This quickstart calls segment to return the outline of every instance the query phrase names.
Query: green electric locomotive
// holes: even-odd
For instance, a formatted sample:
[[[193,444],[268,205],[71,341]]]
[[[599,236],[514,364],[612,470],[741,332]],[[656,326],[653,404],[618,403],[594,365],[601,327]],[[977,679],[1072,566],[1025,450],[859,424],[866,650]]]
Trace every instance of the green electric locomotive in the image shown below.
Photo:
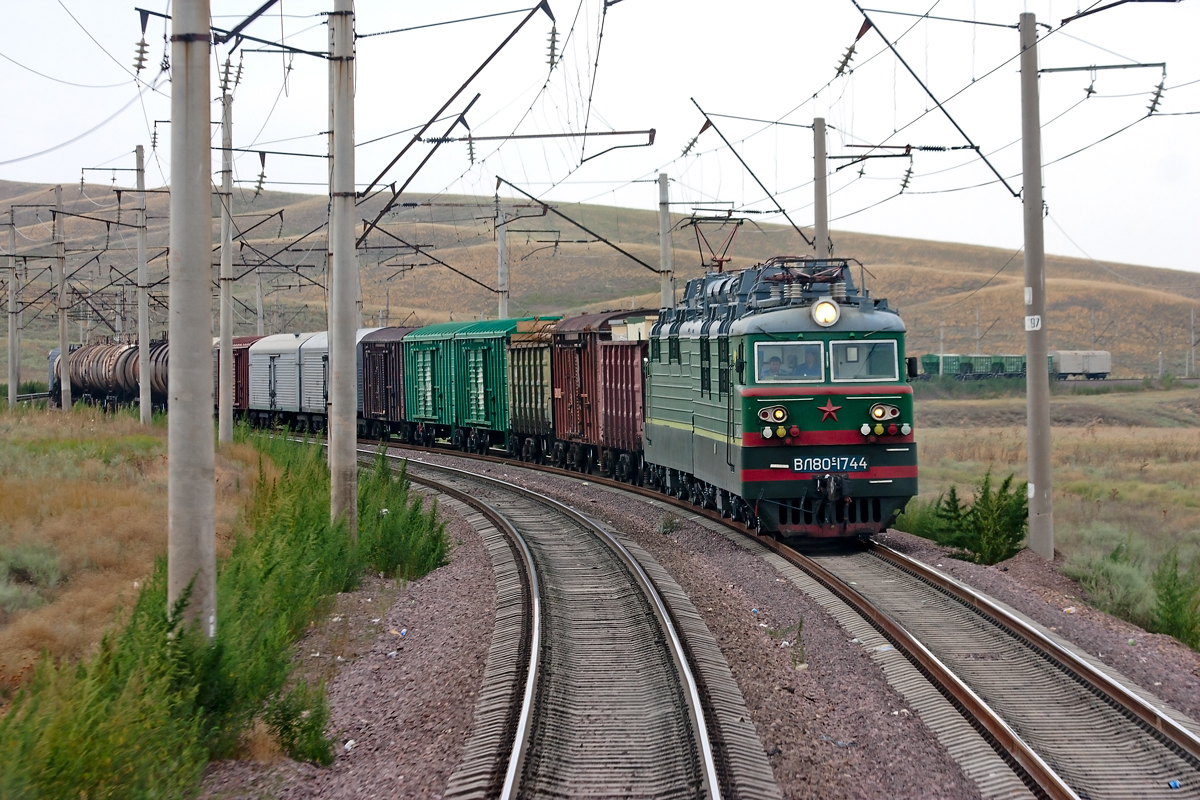
[[[907,365],[904,346],[905,326],[897,311],[855,286],[848,260],[777,257],[738,273],[712,273],[689,282],[681,305],[662,314],[651,333],[645,391],[644,472],[649,486],[718,510],[757,529],[784,537],[864,537],[885,530],[917,491],[917,457],[913,431],[912,389],[907,383],[916,365]]]

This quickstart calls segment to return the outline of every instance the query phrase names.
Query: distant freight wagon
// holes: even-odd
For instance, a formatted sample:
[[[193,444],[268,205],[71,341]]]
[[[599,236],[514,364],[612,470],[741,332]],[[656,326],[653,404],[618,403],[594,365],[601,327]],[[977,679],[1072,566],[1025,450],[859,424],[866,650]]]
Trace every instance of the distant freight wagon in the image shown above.
[[[943,354],[925,354],[920,357],[922,374],[919,379],[928,380],[934,376],[947,376],[962,380],[980,380],[988,378],[1021,378],[1026,376],[1026,356],[1021,354],[975,355]],[[1047,367],[1048,373],[1062,380],[1077,378],[1092,380],[1105,379],[1111,372],[1111,354],[1107,351],[1079,351],[1058,350],[1050,351],[1047,357]]]

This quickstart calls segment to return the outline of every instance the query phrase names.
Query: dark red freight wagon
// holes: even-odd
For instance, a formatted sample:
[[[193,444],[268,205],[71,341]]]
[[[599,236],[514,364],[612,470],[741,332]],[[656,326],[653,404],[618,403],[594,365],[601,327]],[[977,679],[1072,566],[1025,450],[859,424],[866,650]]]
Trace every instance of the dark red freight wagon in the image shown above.
[[[233,392],[233,408],[235,416],[246,411],[249,407],[250,392],[249,369],[249,349],[251,345],[262,337],[256,335],[252,336],[233,337],[232,342],[234,391]]]
[[[404,361],[401,341],[415,327],[387,327],[365,335],[362,340],[363,411],[360,425],[364,428],[363,433],[382,439],[393,433],[398,433],[403,441],[408,441],[408,428],[405,414]]]
[[[603,341],[599,343],[600,389],[600,432],[601,458],[604,469],[620,481],[635,482],[639,474],[644,422],[643,411],[643,362],[648,352],[647,341]]]
[[[645,317],[648,311],[628,310],[585,315],[560,321],[555,329],[553,355],[554,393],[554,423],[557,440],[552,455],[554,464],[590,473],[599,462],[610,472],[613,465],[601,450],[601,395],[600,344],[612,340],[612,323],[626,320],[630,317]]]

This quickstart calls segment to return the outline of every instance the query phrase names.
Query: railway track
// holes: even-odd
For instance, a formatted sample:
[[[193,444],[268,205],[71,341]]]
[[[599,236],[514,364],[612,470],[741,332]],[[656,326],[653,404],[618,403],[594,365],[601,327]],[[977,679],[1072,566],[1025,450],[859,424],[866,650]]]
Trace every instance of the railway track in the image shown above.
[[[630,550],[604,526],[550,497],[461,470],[409,461],[410,480],[452,499],[489,526],[505,535],[506,546],[484,537],[497,565],[497,621],[470,742],[446,792],[446,797],[720,797],[732,779],[738,796],[778,797],[778,792],[752,727],[747,726],[756,754],[721,735],[723,756],[717,756],[711,736],[714,697],[705,695],[690,662],[703,648],[685,640],[656,582],[642,561],[646,556]],[[729,764],[748,755],[759,764]],[[499,551],[510,547],[511,559]]]
[[[886,644],[873,649],[895,648],[963,716],[1034,795],[1053,798],[1200,797],[1200,726],[1021,616],[932,568],[874,543],[864,551],[806,555],[721,518],[718,514],[652,491],[589,475],[586,481],[613,490],[638,494],[660,504],[681,508],[699,523],[771,554],[798,569],[851,608]],[[955,756],[968,774],[977,773],[984,796],[1012,796],[1012,783],[995,779],[995,766],[976,750]],[[958,722],[933,713],[927,720],[948,746],[962,733],[948,733]],[[580,474],[484,456],[483,460],[580,479]],[[460,454],[434,449],[428,452],[456,456]]]

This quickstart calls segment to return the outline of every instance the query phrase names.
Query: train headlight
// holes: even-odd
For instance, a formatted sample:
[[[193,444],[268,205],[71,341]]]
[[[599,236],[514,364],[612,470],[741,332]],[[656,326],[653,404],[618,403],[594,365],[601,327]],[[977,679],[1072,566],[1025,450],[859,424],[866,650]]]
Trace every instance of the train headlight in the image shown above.
[[[822,299],[815,304],[812,308],[812,317],[815,322],[822,327],[828,327],[836,323],[840,315],[840,308],[837,303],[830,299]]]
[[[758,414],[760,419],[766,422],[778,424],[784,422],[788,419],[788,412],[786,408],[782,406],[774,406],[761,409]]]
[[[875,404],[870,409],[869,414],[873,421],[883,421],[897,418],[901,412],[897,407],[885,404]]]

